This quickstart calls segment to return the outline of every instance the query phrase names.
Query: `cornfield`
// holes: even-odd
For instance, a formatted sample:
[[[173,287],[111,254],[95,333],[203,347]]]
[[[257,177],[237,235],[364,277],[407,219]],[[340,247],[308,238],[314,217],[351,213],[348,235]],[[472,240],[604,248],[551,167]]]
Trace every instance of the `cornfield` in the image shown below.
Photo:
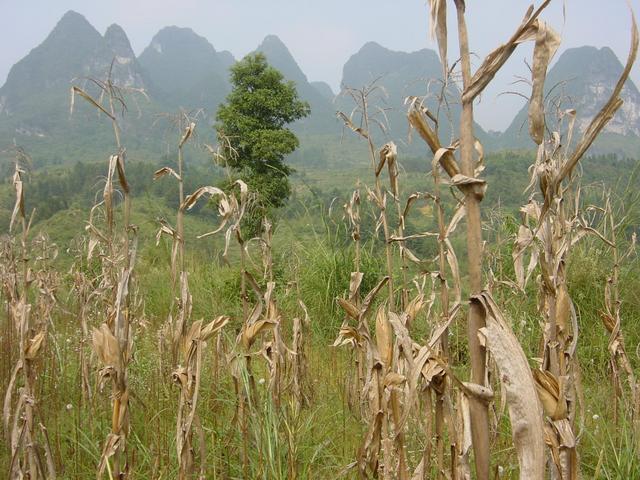
[[[55,269],[58,248],[44,235],[31,232],[33,214],[25,210],[27,152],[13,147],[15,203],[10,227],[0,246],[1,318],[4,441],[0,464],[9,479],[72,478],[244,478],[481,479],[506,478],[543,479],[612,478],[605,459],[625,438],[635,459],[640,439],[640,389],[634,367],[636,354],[625,339],[621,271],[635,259],[635,236],[625,230],[624,214],[608,191],[601,192],[599,205],[585,199],[579,173],[580,160],[622,104],[620,94],[637,56],[638,31],[633,17],[629,58],[610,99],[581,134],[575,128],[575,109],[548,112],[544,86],[549,64],[559,46],[560,36],[540,18],[550,0],[529,9],[511,37],[473,68],[464,0],[429,0],[430,18],[443,66],[442,91],[457,91],[462,110],[456,141],[440,139],[438,112],[429,111],[423,97],[406,98],[407,124],[425,145],[425,169],[431,178],[420,192],[403,189],[402,160],[394,143],[377,144],[375,130],[385,122],[371,103],[380,87],[376,81],[360,89],[346,89],[355,109],[337,114],[347,130],[367,145],[371,183],[359,182],[343,206],[341,229],[351,265],[334,271],[345,291],[329,305],[315,305],[301,273],[309,260],[277,248],[277,228],[265,217],[258,237],[243,231],[243,220],[255,201],[255,193],[239,178],[229,190],[206,185],[185,193],[185,151],[203,132],[197,116],[183,111],[171,117],[177,154],[176,165],[165,165],[154,173],[155,182],[178,182],[176,221],[157,221],[156,249],[168,248],[168,260],[154,279],[167,293],[167,307],[160,318],[147,315],[145,285],[132,210],[126,148],[121,142],[120,113],[130,92],[108,80],[94,80],[99,96],[73,85],[70,102],[85,101],[112,124],[115,150],[107,156],[103,188],[90,210],[82,240],[67,252],[74,259],[68,272]],[[516,232],[507,239],[510,258],[488,258],[495,239],[482,200],[490,186],[483,178],[485,150],[474,134],[474,103],[521,43],[533,42],[528,128],[537,149]],[[609,445],[590,440],[587,419],[591,407],[580,356],[582,315],[572,295],[570,265],[575,251],[586,241],[605,249],[610,263],[597,316],[607,345],[609,383],[605,401],[613,427]],[[185,230],[185,218],[199,202],[214,207],[219,222],[192,239]],[[525,335],[511,305],[526,298],[534,298],[534,335]],[[216,275],[233,276],[230,301],[218,306],[220,282],[199,275],[208,262]],[[220,258],[202,258],[189,251],[195,241],[224,245]],[[447,7],[455,6],[457,61],[450,61]],[[216,163],[224,165],[236,153],[221,135],[218,148],[208,147]],[[342,322],[328,340],[317,332],[336,310]],[[435,231],[414,231],[414,218],[427,212],[434,218]],[[436,255],[427,258],[416,245],[431,244]],[[365,240],[365,217],[371,215],[374,227]],[[368,268],[375,252],[381,272]],[[547,118],[556,115],[558,128],[552,131]]]

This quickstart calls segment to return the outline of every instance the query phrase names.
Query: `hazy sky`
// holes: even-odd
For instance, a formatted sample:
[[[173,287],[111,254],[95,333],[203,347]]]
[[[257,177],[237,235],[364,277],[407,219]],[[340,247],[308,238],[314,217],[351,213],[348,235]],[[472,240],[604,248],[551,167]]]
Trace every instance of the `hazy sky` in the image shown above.
[[[136,54],[140,53],[159,29],[168,25],[189,27],[208,39],[217,50],[229,50],[238,58],[253,50],[267,34],[276,34],[284,41],[310,80],[325,80],[337,91],[340,84],[343,64],[366,42],[373,40],[392,50],[411,51],[437,47],[429,35],[427,0],[326,0],[320,1],[298,0],[111,0],[104,2],[81,0],[0,0],[0,83],[4,83],[10,67],[41,42],[65,12],[71,8],[82,14],[102,33],[110,23],[119,23],[126,30]],[[629,9],[625,0],[553,0],[543,17],[564,36],[562,49],[585,45],[610,46],[624,63],[629,45],[630,29]],[[472,48],[478,56],[476,62],[511,35],[530,2],[519,0],[467,0],[468,18]],[[499,93],[513,88],[510,84],[517,75],[528,75],[524,60],[532,50],[527,46],[516,53],[486,92],[477,108],[478,121],[484,128],[502,130],[507,126],[524,101],[520,98]],[[636,83],[640,83],[640,68],[635,67],[632,77]],[[630,0],[635,10],[640,14],[640,0]],[[455,58],[457,45],[450,44],[450,58]],[[454,20],[453,10],[450,6],[450,20]],[[451,23],[450,32],[456,27]]]

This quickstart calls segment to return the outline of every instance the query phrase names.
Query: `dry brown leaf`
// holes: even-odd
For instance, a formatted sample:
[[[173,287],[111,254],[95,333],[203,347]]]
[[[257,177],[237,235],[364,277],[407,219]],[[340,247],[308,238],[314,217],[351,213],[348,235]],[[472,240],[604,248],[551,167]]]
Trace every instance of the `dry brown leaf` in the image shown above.
[[[30,339],[28,347],[25,353],[25,358],[29,360],[34,360],[37,356],[43,344],[45,337],[45,333],[41,331],[37,334],[31,339]]]
[[[358,320],[360,315],[360,310],[352,303],[346,299],[338,298],[337,301],[338,303],[349,316],[355,320]]]
[[[73,86],[71,89],[71,96],[70,113],[73,114],[73,112],[75,101],[75,95],[79,95],[88,102],[111,119],[113,121],[115,121],[115,117],[109,112],[92,97],[81,89],[79,87]]]
[[[189,126],[186,127],[183,135],[179,143],[178,148],[182,148],[192,135],[195,129],[196,125],[194,122],[191,122]]]
[[[558,288],[558,292],[556,300],[556,324],[559,332],[566,332],[570,320],[571,310],[571,300],[567,290],[566,284],[562,283]]]
[[[485,292],[471,298],[478,303],[485,309],[487,325],[479,330],[484,339],[486,347],[491,353],[500,373],[500,381],[504,385],[512,428],[512,435],[519,462],[521,479],[543,479],[545,474],[544,429],[542,409],[536,394],[535,383],[526,357],[520,344],[489,293]]]
[[[259,334],[271,329],[278,323],[272,320],[262,319],[250,325],[244,327],[241,334],[241,342],[244,348],[248,350],[252,346],[256,339]]]
[[[532,92],[529,104],[529,130],[531,137],[538,146],[543,142],[545,130],[544,105],[544,85],[549,63],[560,45],[560,36],[544,22],[539,20],[537,23],[538,27],[537,31],[532,68]]]
[[[559,380],[550,371],[536,369],[532,372],[535,380],[535,387],[546,414],[555,421],[566,417],[568,407],[562,391],[562,386]]]
[[[105,323],[101,324],[99,329],[93,328],[92,341],[94,350],[105,366],[115,366],[119,365],[120,351],[119,345],[117,340],[107,325]]]
[[[545,0],[533,14],[530,9],[525,16],[523,21],[516,31],[508,41],[490,53],[485,59],[473,76],[470,83],[465,89],[463,96],[463,103],[472,102],[484,89],[491,81],[495,75],[508,59],[515,50],[518,44],[535,38],[537,30],[537,18],[540,14],[549,4],[551,0]]]
[[[173,175],[176,179],[181,180],[181,179],[177,172],[176,172],[171,168],[166,166],[161,168],[154,172],[153,177],[154,181],[168,174]]]
[[[447,55],[447,25],[446,4],[446,0],[430,0],[431,29],[432,35],[435,33],[437,40],[441,62],[443,66],[444,75],[447,75],[448,68]]]
[[[207,341],[211,336],[219,331],[229,322],[230,318],[227,316],[219,316],[201,329],[199,337],[201,341]]]
[[[355,328],[348,326],[343,326],[340,330],[337,338],[334,342],[332,346],[336,347],[341,346],[350,345],[354,347],[361,345],[362,341],[362,337]]]
[[[378,308],[376,316],[376,327],[375,331],[376,339],[376,344],[381,361],[386,368],[390,368],[393,354],[393,333],[386,311],[386,307],[383,305]]]
[[[200,198],[204,195],[213,196],[219,196],[226,197],[226,194],[220,189],[216,187],[209,186],[205,186],[199,188],[194,192],[185,198],[184,202],[180,207],[181,210],[187,210],[192,208],[198,200]]]

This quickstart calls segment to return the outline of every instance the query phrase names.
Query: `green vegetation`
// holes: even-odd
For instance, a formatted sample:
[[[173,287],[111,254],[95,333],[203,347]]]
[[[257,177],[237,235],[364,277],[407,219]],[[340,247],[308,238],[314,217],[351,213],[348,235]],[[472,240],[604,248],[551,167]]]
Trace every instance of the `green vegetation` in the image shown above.
[[[291,171],[285,162],[286,155],[291,154],[299,145],[298,137],[286,126],[310,114],[309,105],[299,99],[293,82],[286,82],[282,74],[268,64],[265,55],[259,53],[249,55],[234,65],[231,70],[232,91],[227,98],[227,102],[218,108],[216,128],[219,138],[219,144],[223,145],[226,162],[240,178],[244,179],[252,190],[258,194],[257,203],[257,212],[252,215],[260,218],[265,214],[272,218],[274,210],[284,205],[290,194],[290,189],[288,177]]]

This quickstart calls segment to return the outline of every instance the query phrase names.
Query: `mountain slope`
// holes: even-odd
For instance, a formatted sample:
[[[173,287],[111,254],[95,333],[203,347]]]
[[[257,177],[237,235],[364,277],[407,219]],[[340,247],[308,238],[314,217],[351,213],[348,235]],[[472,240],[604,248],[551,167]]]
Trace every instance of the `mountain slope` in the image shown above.
[[[192,109],[205,107],[211,114],[231,90],[228,78],[228,68],[235,61],[229,52],[217,52],[205,38],[198,35],[191,29],[172,26],[162,29],[154,36],[150,44],[141,54],[138,60],[145,73],[153,82],[155,88],[152,95],[163,100],[173,108],[182,107]]]
[[[63,162],[73,151],[109,151],[113,144],[112,134],[104,119],[99,118],[91,107],[83,101],[77,101],[73,117],[69,116],[69,90],[72,83],[84,87],[91,95],[98,95],[98,90],[89,78],[104,80],[110,72],[115,83],[121,86],[142,89],[146,87],[144,76],[132,50],[125,32],[117,25],[111,25],[103,36],[80,14],[69,10],[42,43],[11,68],[6,82],[0,89],[0,145],[7,145],[15,141],[37,156],[39,163]],[[140,139],[144,136],[137,132],[131,136]]]
[[[311,110],[311,116],[296,122],[293,129],[302,134],[315,134],[336,133],[340,131],[339,126],[335,120],[335,110],[330,99],[317,88],[309,82],[306,76],[302,71],[284,43],[276,35],[268,35],[255,51],[265,54],[268,63],[281,72],[287,80],[293,81],[296,85],[299,96],[310,104]]]

